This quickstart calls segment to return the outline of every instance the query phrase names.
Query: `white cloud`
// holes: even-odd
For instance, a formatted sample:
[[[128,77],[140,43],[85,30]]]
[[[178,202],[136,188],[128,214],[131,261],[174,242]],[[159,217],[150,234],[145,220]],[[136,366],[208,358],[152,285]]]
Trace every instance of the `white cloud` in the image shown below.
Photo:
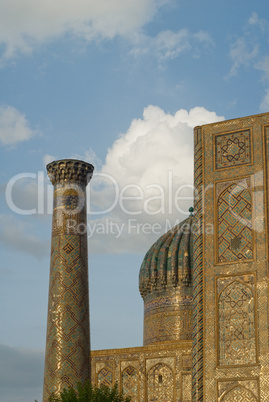
[[[255,60],[258,55],[259,48],[258,44],[252,44],[248,43],[247,39],[242,37],[236,40],[231,46],[229,55],[233,63],[233,64],[227,77],[228,78],[237,74],[240,67],[243,66],[249,66],[251,62]]]
[[[145,23],[151,20],[159,7],[165,3],[165,0],[90,0],[56,0],[37,1],[33,0],[2,0],[0,8],[0,43],[5,47],[4,57],[8,58],[13,56],[15,52],[19,51],[24,53],[31,52],[35,46],[66,34],[90,40],[98,38],[112,38],[118,35],[128,36],[134,32],[139,30]]]
[[[260,18],[256,12],[252,12],[252,13],[248,21],[248,24],[251,26],[260,28],[263,32],[266,28],[267,22],[265,19]]]
[[[269,110],[269,89],[267,89],[264,97],[260,105],[260,110],[263,112],[268,112]]]
[[[9,213],[14,213],[18,216],[25,218],[25,216],[31,216],[31,219],[41,219],[44,223],[48,222],[48,217],[52,214],[53,204],[53,188],[46,174],[45,168],[43,170],[36,172],[22,172],[16,175],[12,176],[6,184],[0,187],[0,193],[5,199],[5,203],[8,209]]]
[[[260,68],[256,66],[259,66],[263,61],[264,55],[267,51],[268,21],[262,18],[260,18],[256,12],[252,12],[252,13],[247,22],[243,27],[243,32],[240,37],[236,37],[230,45],[229,55],[232,62],[232,66],[228,74],[225,78],[229,78],[238,74],[240,68],[243,67]]]
[[[256,68],[262,71],[263,73],[263,80],[268,87],[269,84],[269,56],[266,56],[266,57],[256,64]],[[265,94],[261,102],[260,106],[260,110],[263,112],[268,112],[269,110],[269,88],[268,88],[265,90]]]
[[[45,241],[32,234],[27,233],[32,229],[30,225],[16,219],[11,216],[0,215],[1,230],[0,235],[0,242],[1,242],[10,249],[12,249],[24,253],[28,254],[38,259],[41,259],[48,256],[49,250],[49,241]]]
[[[188,111],[180,108],[174,115],[166,113],[158,107],[150,105],[144,111],[142,119],[134,119],[127,132],[123,134],[117,139],[109,150],[103,168],[94,174],[90,185],[89,214],[89,247],[94,252],[115,252],[140,251],[149,245],[165,231],[176,224],[177,219],[184,220],[188,214],[188,208],[192,205],[193,185],[193,126],[224,120],[223,116],[217,116],[215,112],[210,112],[199,106]],[[106,209],[110,211],[99,215],[93,214]],[[103,180],[102,175],[107,175],[107,179]],[[180,196],[188,199],[178,200]]]
[[[259,20],[258,16],[256,12],[252,12],[252,13],[248,21],[250,25],[256,25],[259,21]]]
[[[196,33],[193,34],[193,37],[197,39],[198,39],[198,41],[205,43],[205,44],[214,46],[215,43],[214,42],[212,38],[208,32],[204,31],[201,30]]]
[[[173,115],[166,113],[159,107],[151,105],[144,109],[143,119],[134,119],[131,123],[130,127],[127,132],[118,139],[109,150],[102,171],[115,176],[119,179],[121,184],[125,185],[131,182],[138,184],[147,184],[155,182],[157,177],[165,176],[170,167],[180,177],[186,181],[192,183],[192,164],[193,151],[192,147],[193,127],[198,124],[202,124],[206,122],[219,120],[219,117],[213,112],[209,112],[203,108],[195,108],[188,111],[181,109]],[[186,170],[187,165],[190,169]]]
[[[185,29],[181,29],[176,32],[169,30],[161,31],[154,37],[139,33],[133,37],[134,46],[130,53],[136,57],[147,54],[154,55],[160,63],[166,60],[173,59],[179,56],[180,53],[192,50],[197,53],[198,48],[200,47],[201,43],[212,46],[214,43],[212,39],[208,33],[204,31],[200,31],[196,33],[192,33]]]
[[[104,165],[98,159],[92,149],[86,150],[84,155],[70,155],[70,157],[85,160],[95,165],[95,172],[88,188],[89,193],[88,208],[88,226],[89,243],[91,252],[140,252],[173,226],[188,215],[188,208],[192,205],[193,187],[193,126],[224,120],[224,116],[218,116],[215,112],[211,112],[202,107],[195,107],[189,111],[181,109],[174,114],[167,113],[159,107],[151,105],[144,109],[143,117],[132,121],[126,133],[121,134],[108,151]],[[49,186],[44,173],[27,177],[16,178],[10,197],[18,212],[36,210],[32,218],[44,217],[46,222],[52,206],[52,186]],[[37,258],[41,258],[48,254],[49,243],[33,235],[33,227],[12,217],[1,216],[2,229],[0,240],[9,248],[29,254]],[[45,155],[44,162],[56,159],[50,155]]]
[[[48,163],[49,164],[51,162],[56,160],[56,157],[52,155],[48,154],[46,154],[45,156],[44,154],[43,161],[43,162],[46,167]]]
[[[83,160],[94,165],[95,169],[99,168],[102,166],[102,162],[97,156],[93,150],[93,149],[89,148],[91,149],[86,150],[83,156],[79,154],[73,154],[70,159],[74,159]]]
[[[256,64],[256,68],[262,71],[264,75],[263,79],[268,83],[269,81],[269,56],[264,57],[259,63]]]
[[[188,32],[185,28],[177,32],[169,31],[171,30],[161,31],[152,41],[152,45],[156,50],[159,59],[172,59],[178,56],[182,52],[190,48],[189,40],[188,36]]]
[[[220,116],[201,107],[196,107],[188,111],[180,108],[174,115],[167,113],[159,107],[151,105],[144,109],[143,117],[132,121],[128,130],[119,137],[108,151],[104,165],[98,159],[92,149],[86,150],[84,155],[70,155],[71,158],[83,159],[95,165],[95,171],[89,188],[89,231],[91,252],[131,252],[143,250],[166,231],[188,215],[188,208],[192,205],[193,187],[193,126],[224,120],[224,116]],[[19,213],[35,210],[33,218],[44,217],[46,222],[52,206],[52,186],[49,186],[44,173],[40,172],[39,175],[16,177],[9,196],[14,206]],[[1,216],[0,220],[2,228],[0,235],[0,241],[10,248],[29,254],[37,258],[42,258],[48,254],[49,243],[34,235],[32,226],[9,216]],[[50,155],[44,155],[44,163],[56,158]]]
[[[269,91],[268,87],[269,81],[269,57],[263,55],[268,53],[267,51],[268,21],[262,18],[260,18],[256,12],[252,12],[252,13],[244,27],[243,26],[244,31],[241,37],[237,38],[230,46],[230,50],[229,55],[232,61],[232,66],[228,74],[225,78],[229,78],[238,74],[241,67],[246,67],[261,70],[263,74],[262,80],[265,84],[265,94],[260,104],[260,108],[261,112],[267,112],[269,109]]]
[[[24,114],[23,114],[15,108],[10,106],[0,106],[0,140],[3,145],[13,145],[19,142],[28,140],[34,136],[37,132],[31,129],[27,120]]]

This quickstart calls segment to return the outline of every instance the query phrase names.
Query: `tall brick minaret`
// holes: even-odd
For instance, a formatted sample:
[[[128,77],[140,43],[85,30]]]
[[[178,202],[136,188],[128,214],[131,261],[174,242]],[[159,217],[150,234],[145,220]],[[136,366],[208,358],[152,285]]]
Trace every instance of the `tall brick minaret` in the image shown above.
[[[54,196],[51,253],[51,260],[49,294],[45,366],[43,396],[43,402],[47,402],[49,397],[53,392],[57,393],[65,387],[76,385],[78,381],[83,381],[90,378],[90,365],[89,360],[90,344],[88,274],[87,245],[86,187],[92,176],[94,167],[90,164],[77,160],[70,160],[66,159],[53,162],[47,165],[48,175],[54,187]]]

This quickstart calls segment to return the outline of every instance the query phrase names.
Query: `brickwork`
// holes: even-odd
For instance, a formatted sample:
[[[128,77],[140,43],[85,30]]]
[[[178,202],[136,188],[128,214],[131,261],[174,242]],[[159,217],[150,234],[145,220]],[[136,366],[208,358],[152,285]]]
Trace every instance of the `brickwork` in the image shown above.
[[[144,301],[144,346],[161,342],[184,340],[192,339],[192,288],[191,284],[192,268],[192,237],[191,233],[192,221],[192,215],[190,217],[170,230],[154,243],[146,255],[141,266],[139,277],[139,289]]]
[[[194,181],[195,187],[194,214],[161,237],[148,251],[141,266],[139,278],[139,289],[144,301],[144,347],[94,351],[90,353],[91,376],[92,383],[98,386],[104,384],[110,386],[117,382],[126,395],[131,396],[133,402],[157,401],[162,402],[235,401],[267,401],[269,393],[269,346],[268,342],[269,326],[268,270],[269,134],[269,113],[200,126],[194,129]],[[76,233],[75,227],[82,227],[86,224],[85,188],[92,174],[92,166],[84,163],[64,160],[48,165],[48,171],[54,186],[54,203],[48,323],[44,395],[44,402],[50,393],[89,377],[89,333],[87,259],[87,241],[85,233]]]
[[[202,148],[202,187],[207,190],[203,192],[203,212],[198,212],[203,221],[204,228],[212,227],[210,234],[204,230],[203,241],[194,252],[201,256],[203,261],[203,296],[202,320],[203,324],[194,335],[194,355],[196,357],[197,339],[203,339],[202,373],[203,383],[203,392],[197,397],[198,383],[194,381],[196,400],[210,401],[267,401],[269,392],[268,301],[268,224],[267,220],[268,202],[267,194],[268,182],[268,133],[269,113],[201,126]],[[194,272],[197,266],[194,261]]]
[[[87,236],[86,231],[82,230],[86,224],[86,198],[85,189],[93,170],[93,166],[80,161],[64,160],[50,163],[47,168],[49,177],[54,185],[54,202],[52,232],[50,278],[48,314],[44,380],[43,402],[47,402],[49,396],[53,393],[57,393],[65,387],[76,385],[78,381],[82,381],[88,379],[90,375],[89,358],[90,343],[89,320],[88,267],[87,256]],[[77,225],[81,225],[80,230],[76,234]]]
[[[113,384],[117,381],[120,387],[127,395],[131,396],[133,402],[147,402],[145,401],[172,402],[177,401],[190,402],[191,394],[191,341],[180,342],[168,342],[163,344],[132,348],[95,351],[91,351],[92,383],[100,385],[100,373],[106,374],[105,378],[113,378]]]

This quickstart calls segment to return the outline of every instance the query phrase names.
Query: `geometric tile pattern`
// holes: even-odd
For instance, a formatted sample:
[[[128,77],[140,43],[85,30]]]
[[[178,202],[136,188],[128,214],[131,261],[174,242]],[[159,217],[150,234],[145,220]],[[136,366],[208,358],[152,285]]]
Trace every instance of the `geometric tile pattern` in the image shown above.
[[[82,234],[74,232],[70,233],[67,225],[68,219],[72,218],[83,220],[86,226],[86,198],[85,188],[88,180],[76,161],[60,161],[52,163],[53,167],[54,201],[50,275],[48,315],[44,381],[43,402],[47,402],[49,396],[53,393],[59,393],[64,387],[76,386],[77,382],[86,380],[90,377],[89,358],[90,347],[89,314],[88,272],[87,259],[87,236],[86,232]],[[74,192],[80,194],[80,201],[74,196]],[[63,169],[68,164],[67,172]],[[67,206],[63,203],[68,200]],[[71,182],[65,180],[71,178]],[[47,169],[50,171],[50,164]]]
[[[184,356],[183,354],[181,364],[182,368],[188,370],[192,368],[192,357],[193,356],[189,355]]]
[[[246,380],[236,380],[218,381],[218,401],[233,402],[233,401],[238,402],[255,402],[260,400],[259,395],[259,390],[258,381],[254,379],[250,379]]]
[[[132,398],[132,402],[139,402],[138,395],[138,383],[139,385],[138,371],[132,366],[127,366],[129,367],[125,368],[122,374],[122,388],[125,396],[128,396]]]
[[[66,189],[63,195],[57,197],[57,207],[61,207],[65,209],[66,210],[74,210],[78,207],[80,202],[83,197],[83,193],[82,195],[80,191],[80,194],[73,188],[69,189]],[[54,201],[55,202],[56,202],[55,198]]]
[[[170,402],[174,402],[174,384],[173,373],[171,369],[167,365],[159,363],[152,367],[149,371],[147,377],[147,396],[148,394],[147,401]]]
[[[223,134],[215,136],[215,168],[218,169],[251,163],[251,139],[250,130],[246,130],[242,131]]]
[[[51,263],[49,297],[49,304],[47,330],[46,355],[46,374],[44,391],[48,396],[53,392],[58,392],[65,386],[75,385],[79,381],[89,378],[89,364],[88,360],[90,335],[89,331],[88,282],[88,275],[85,263],[87,251],[87,240],[78,235],[52,236],[52,241],[53,253],[51,257]]]
[[[249,187],[249,179],[245,179],[240,181],[231,183],[229,181],[224,188],[225,183],[219,183],[216,187],[217,192],[223,189],[218,196],[217,203],[218,249],[218,262],[222,263],[226,262],[230,262],[238,260],[246,260],[253,259],[253,242],[252,219],[252,196]]]
[[[257,400],[257,398],[253,395],[251,391],[245,388],[238,386],[237,386],[226,394],[220,400],[220,401],[225,402],[256,402]]]
[[[192,375],[190,374],[184,374],[186,373],[182,374],[182,402],[192,402]]]
[[[71,245],[73,244],[67,243],[63,248],[64,251],[68,254],[70,254],[74,249],[75,248]]]
[[[157,342],[171,341],[192,339],[192,298],[190,294],[191,288],[182,289],[164,289],[159,297],[156,295],[148,295],[144,297],[144,345],[153,344]]]
[[[105,367],[106,368],[101,369],[98,374],[97,379],[98,377],[97,384],[98,382],[98,387],[105,386],[112,387],[113,383],[113,375],[111,370]]]
[[[173,397],[172,401],[182,401],[182,380],[185,385],[186,392],[184,394],[186,398],[188,397],[187,390],[191,388],[190,384],[191,370],[191,355],[192,341],[180,341],[178,342],[167,342],[149,346],[118,349],[103,350],[91,351],[91,379],[92,383],[98,385],[98,375],[103,368],[110,370],[113,376],[113,383],[117,382],[124,393],[130,395],[133,391],[132,401],[137,402],[145,402],[150,400],[151,396],[147,394],[148,374],[155,374],[151,378],[151,384],[154,384],[153,378],[155,378],[155,392],[152,397],[157,399],[160,402],[170,401],[171,391],[167,399],[164,395],[165,383],[162,387],[159,382],[164,381],[166,374],[170,373],[172,368],[173,376],[172,387],[174,384]],[[161,370],[154,371],[159,363]],[[161,396],[156,395],[157,389],[161,392]],[[181,367],[184,363],[184,369]]]
[[[193,263],[191,272],[194,297],[193,304],[193,401],[266,401],[269,395],[268,298],[268,222],[264,213],[268,208],[268,192],[265,200],[263,186],[258,184],[256,173],[265,177],[269,185],[269,127],[262,129],[264,123],[268,124],[268,114],[206,125],[194,129],[195,145],[195,186],[196,190],[194,222],[196,226],[194,237]],[[190,341],[179,340],[178,342],[166,342],[140,348],[92,352],[92,380],[96,384],[103,380],[110,384],[116,380],[125,388],[135,390],[134,374],[138,373],[137,400],[142,401],[151,400],[160,401],[189,400],[190,379],[188,357],[191,351]],[[74,227],[85,224],[84,210],[80,208],[80,193],[72,186],[72,191],[56,194],[61,188],[55,188],[55,216],[53,223],[52,259],[58,259],[73,283],[73,263],[85,263],[86,257],[82,250],[84,246],[77,241]],[[162,291],[165,286],[172,284],[171,288],[190,279],[190,271],[184,270],[184,256],[172,254],[164,246],[161,250],[159,272],[152,259],[152,271],[147,270],[141,284],[141,294],[154,290]],[[166,308],[165,303],[169,303],[172,293],[145,304],[145,314],[150,315],[155,326],[154,308],[159,309],[159,323]],[[257,198],[256,190],[261,192],[260,203],[263,209],[259,217],[266,228],[254,233],[252,226],[252,215],[257,229]],[[71,339],[73,314],[67,309],[61,310],[72,324],[66,327],[63,339]],[[70,286],[55,275],[59,287],[65,290]],[[61,168],[56,175],[62,186],[64,182]],[[208,224],[215,229],[214,234],[204,231]],[[74,186],[73,174],[69,164],[68,175]],[[68,385],[71,379],[64,375],[60,380]],[[170,383],[169,391],[164,385],[165,375]],[[66,226],[70,218],[74,223],[71,229]],[[182,330],[182,320],[177,322],[177,330]],[[167,323],[174,324],[167,313]],[[189,300],[192,293],[181,296]],[[252,130],[255,145],[252,149]],[[263,143],[268,146],[264,154]],[[81,298],[74,301],[78,306]],[[217,222],[221,216],[222,226]],[[170,264],[172,258],[177,264]],[[79,213],[73,213],[78,207]],[[68,291],[72,293],[72,285]],[[238,180],[239,176],[245,179]]]
[[[244,284],[235,277],[230,277],[230,283],[220,292],[218,300],[219,341],[219,365],[235,365],[256,364],[256,347],[254,295],[253,290],[248,284]]]
[[[193,359],[192,382],[192,398],[193,402],[199,401],[203,400],[204,357],[204,341],[203,337],[204,327],[203,328],[204,301],[203,297],[204,287],[203,283],[204,277],[203,252],[202,254],[204,239],[204,230],[202,225],[203,221],[203,172],[204,166],[202,129],[199,127],[194,129],[194,180],[196,192],[196,196],[194,200],[194,206],[195,216],[194,224],[198,226],[200,230],[196,230],[194,233],[193,256],[193,276],[192,280],[193,292]]]
[[[203,260],[203,296],[204,310],[201,319],[204,327],[203,334],[204,342],[203,355],[203,393],[200,398],[201,401],[240,400],[268,400],[269,390],[268,297],[268,259],[269,255],[268,238],[268,187],[269,168],[265,125],[269,125],[269,113],[210,124],[202,126],[203,169],[202,174],[202,185],[205,190],[202,213],[198,216],[205,228],[212,226],[215,234],[203,232],[204,242],[199,250]],[[216,136],[250,130],[250,142],[251,150],[249,159],[244,160],[234,151],[239,163],[227,166],[216,166]],[[256,389],[260,388],[259,393],[255,393],[253,388],[244,383],[245,379],[256,382]],[[253,275],[254,282],[246,282],[242,276]],[[227,389],[220,393],[218,386],[226,383]],[[227,280],[223,287],[219,285],[219,278],[223,283]],[[219,248],[219,234],[223,243]],[[222,218],[222,227],[217,221]],[[234,349],[234,356],[229,352]],[[230,313],[227,305],[230,304]],[[248,307],[246,301],[250,301]]]

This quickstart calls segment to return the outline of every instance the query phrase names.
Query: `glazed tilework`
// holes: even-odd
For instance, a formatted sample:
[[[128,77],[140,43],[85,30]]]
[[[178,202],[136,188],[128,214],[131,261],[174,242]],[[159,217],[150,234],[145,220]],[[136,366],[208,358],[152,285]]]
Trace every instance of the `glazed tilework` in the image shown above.
[[[54,201],[52,229],[52,235],[71,234],[77,234],[75,233],[84,234],[86,227],[85,225],[86,221],[85,188],[82,184],[71,183],[69,189],[69,185],[65,184],[56,184],[54,188]],[[73,195],[72,202],[70,200],[70,195],[65,195],[71,192],[77,195]],[[64,203],[64,201],[68,202],[66,206]]]
[[[124,393],[124,395],[128,396],[132,398],[132,402],[139,402],[138,385],[139,387],[139,374],[138,370],[134,367],[130,365],[124,369],[122,373],[122,389]]]
[[[160,362],[160,359],[153,356],[149,356],[146,360],[146,371],[148,372],[153,368],[157,366]],[[173,368],[175,365],[175,358],[172,356],[162,356],[161,361],[163,365]]]
[[[144,340],[143,344],[147,345],[159,342],[182,340],[192,338],[192,288],[191,284],[192,268],[192,216],[170,230],[154,243],[146,255],[141,266],[139,276],[139,289],[144,301]]]
[[[192,225],[192,216],[191,216],[174,227],[162,236],[155,242],[147,253],[142,263],[139,274],[139,289],[143,300],[147,295],[161,291],[166,288],[175,288],[184,285],[187,287],[190,285],[192,264],[192,233],[191,229]]]
[[[217,279],[218,315],[218,321],[219,323],[218,332],[219,354],[218,365],[240,365],[255,364],[257,360],[256,345],[255,305],[254,275],[244,275],[243,279],[247,278],[247,282],[243,281],[242,277],[234,276],[221,279]],[[221,282],[221,287],[218,282]]]
[[[204,165],[203,144],[203,139],[201,126],[194,129],[194,180],[196,192],[194,202],[194,208],[195,212],[194,219],[194,223],[200,229],[195,231],[193,243],[193,278],[192,282],[193,290],[193,345],[192,354],[193,358],[192,379],[192,398],[193,402],[199,401],[203,401],[203,389],[204,359],[204,338],[203,334],[204,322],[203,318],[204,310],[204,257],[203,253],[204,247],[204,211],[203,186],[204,182],[203,169]]]
[[[174,398],[174,386],[175,388],[173,370],[168,366],[162,363],[158,363],[150,369],[147,374],[147,387],[146,385],[147,393],[147,401],[160,401],[173,402]]]
[[[162,402],[168,402],[181,401],[182,395],[189,395],[190,389],[191,363],[191,341],[180,341],[176,342],[167,342],[163,344],[146,346],[142,347],[96,351],[91,351],[92,383],[98,384],[98,375],[101,369],[106,369],[112,372],[114,382],[118,382],[120,388],[124,390],[126,395],[132,396],[132,401],[137,402],[155,401]],[[182,366],[183,359],[185,363],[184,370]],[[190,401],[186,398],[185,402]]]
[[[178,289],[164,289],[162,293],[159,296],[154,294],[145,296],[144,301],[144,346],[158,342],[192,339],[192,303],[191,288],[183,289],[179,287]]]
[[[217,251],[218,249],[217,262],[221,263],[238,260],[253,259],[253,240],[252,217],[252,196],[249,177],[245,179],[216,183],[217,209],[217,217],[216,222],[217,226],[216,230],[217,236]]]
[[[267,401],[269,392],[268,297],[268,195],[268,157],[267,153],[269,113],[201,126],[202,145],[202,184],[206,191],[202,203],[203,209],[197,209],[196,219],[203,220],[204,227],[214,227],[214,233],[204,233],[203,243],[198,251],[203,261],[203,329],[200,325],[200,336],[203,340],[202,370],[203,374],[203,393],[193,401]],[[218,240],[219,218],[225,208],[225,202],[218,203],[221,210],[217,211],[218,197],[222,192],[217,185],[230,182],[232,191],[239,182],[244,183],[241,194],[240,207],[233,216],[237,214],[237,218],[246,227],[234,226],[241,236],[243,229],[245,239],[237,238],[236,233],[229,237],[231,254],[223,262],[219,260]],[[250,132],[249,151],[249,159],[242,159],[242,155],[238,157],[239,164],[221,165],[216,170],[216,138],[226,134]],[[245,247],[243,258],[239,258],[240,247]],[[247,247],[252,253],[252,258],[246,258]],[[235,205],[240,191],[231,200]],[[222,392],[219,387],[227,384],[227,390]],[[250,236],[250,223],[253,231]],[[225,256],[228,248],[223,250]],[[194,272],[197,267],[194,261]],[[231,349],[235,351],[232,357]],[[227,230],[223,229],[221,235]],[[249,283],[244,279],[248,277]],[[232,226],[228,223],[226,227]],[[194,317],[194,328],[196,323]],[[197,340],[198,335],[194,333]]]
[[[220,134],[215,136],[215,169],[220,169],[228,167],[232,167],[238,165],[247,164],[251,163],[251,133],[249,129],[240,131],[229,133]]]
[[[113,375],[112,370],[106,367],[104,367],[98,372],[97,377],[97,383],[98,387],[105,386],[109,386],[110,388],[113,384]]]
[[[92,174],[91,167],[83,162],[61,161],[52,163],[49,174],[55,187],[51,258],[50,295],[44,393],[46,402],[46,394],[87,377],[90,362],[92,383],[111,385],[117,381],[121,389],[136,402],[156,401],[163,402],[230,401],[228,402],[269,401],[269,380],[268,265],[269,113],[205,125],[194,129],[194,152],[195,214],[161,237],[147,253],[140,270],[139,288],[144,301],[144,347],[91,352],[89,360],[87,356],[89,349],[88,315],[87,274],[87,250],[86,237],[82,230],[86,223],[85,188]],[[76,233],[76,227],[82,228]]]
[[[255,402],[260,400],[259,393],[259,383],[257,379],[246,379],[242,380],[232,379],[234,380],[218,381],[218,401],[249,402],[247,401]]]
[[[181,364],[182,368],[188,369],[192,367],[192,356],[190,355],[182,355],[182,359]]]
[[[47,165],[48,176],[50,180],[53,185],[58,184],[67,184],[65,183],[73,184],[73,183],[77,184],[81,184],[85,187],[89,182],[92,176],[94,168],[92,165],[83,161],[72,159],[65,159],[61,160],[52,162]]]
[[[87,173],[94,168],[90,165],[81,162],[64,160],[48,164],[48,171],[54,185],[54,203],[52,233],[49,297],[46,347],[43,402],[47,402],[49,396],[53,393],[59,393],[63,388],[76,385],[78,381],[82,381],[88,379],[90,375],[89,358],[90,343],[89,320],[88,270],[87,263],[87,233],[77,234],[70,232],[67,223],[69,219],[79,220],[86,225],[85,188],[88,181]]]
[[[192,375],[189,373],[183,373],[182,376],[182,402],[192,402]]]

